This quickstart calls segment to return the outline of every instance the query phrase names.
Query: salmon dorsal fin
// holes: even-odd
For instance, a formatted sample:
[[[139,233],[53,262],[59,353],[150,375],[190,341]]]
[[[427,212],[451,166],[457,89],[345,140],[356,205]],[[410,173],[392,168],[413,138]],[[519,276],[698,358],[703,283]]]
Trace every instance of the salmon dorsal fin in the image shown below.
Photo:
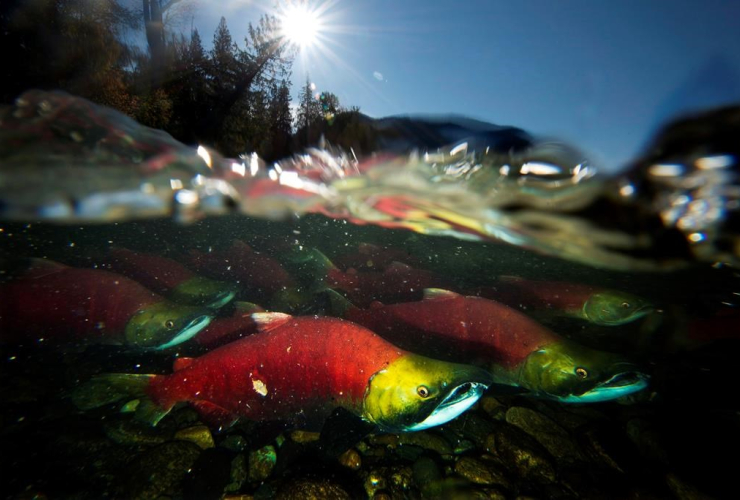
[[[450,299],[460,297],[460,295],[454,292],[448,290],[436,288],[428,288],[423,290],[423,300],[437,300]]]
[[[252,248],[248,244],[241,240],[233,240],[231,246],[231,250],[236,250],[248,252],[253,252]]]
[[[268,332],[281,326],[288,322],[292,317],[291,315],[277,312],[258,312],[251,315],[252,320],[256,323],[259,331],[262,332]]]
[[[195,359],[190,357],[182,357],[175,360],[173,364],[173,370],[176,372],[182,370],[191,366]]]
[[[511,283],[524,282],[525,278],[519,276],[509,275],[502,275],[497,277],[497,280],[500,281],[507,283]]]
[[[51,274],[57,273],[69,268],[70,267],[49,259],[33,258],[30,261],[30,265],[24,274],[24,277],[34,279],[42,278]]]
[[[344,296],[332,289],[327,288],[316,293],[320,294],[328,300],[329,309],[331,313],[331,315],[343,318],[347,315],[348,311],[355,309],[355,306]]]
[[[381,250],[381,247],[378,246],[370,243],[360,243],[358,246],[358,251],[360,254],[367,255],[374,253],[372,252],[377,252]]]
[[[398,261],[394,261],[386,268],[386,272],[399,272],[399,271],[403,272],[407,272],[413,269],[412,267],[408,265]]]
[[[254,303],[242,301],[237,301],[234,303],[236,312],[243,315],[247,314],[260,313],[265,311],[265,309],[258,305]]]

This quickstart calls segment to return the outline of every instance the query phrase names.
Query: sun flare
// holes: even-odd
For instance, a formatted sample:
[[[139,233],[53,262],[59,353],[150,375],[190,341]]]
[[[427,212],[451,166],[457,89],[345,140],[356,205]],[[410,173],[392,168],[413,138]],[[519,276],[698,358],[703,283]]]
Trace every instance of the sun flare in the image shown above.
[[[302,48],[314,45],[321,30],[321,21],[318,14],[315,10],[311,10],[305,3],[289,5],[280,16],[282,27],[281,31],[283,36],[292,43]]]

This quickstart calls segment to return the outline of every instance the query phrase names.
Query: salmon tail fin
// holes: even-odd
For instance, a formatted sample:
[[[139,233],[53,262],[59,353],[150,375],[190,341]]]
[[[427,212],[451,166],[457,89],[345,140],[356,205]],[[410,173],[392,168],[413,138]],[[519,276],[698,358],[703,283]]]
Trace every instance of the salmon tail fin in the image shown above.
[[[526,281],[525,278],[519,276],[513,275],[501,275],[497,277],[497,281],[498,281],[506,283],[523,283]]]
[[[130,400],[122,408],[123,412],[135,411],[137,420],[147,422],[153,426],[157,424],[170,410],[171,406],[167,408],[162,408],[148,398],[146,390],[153,379],[160,376],[147,374],[134,374],[113,373],[97,375],[74,390],[71,397],[74,404],[83,411],[118,402],[124,399]]]

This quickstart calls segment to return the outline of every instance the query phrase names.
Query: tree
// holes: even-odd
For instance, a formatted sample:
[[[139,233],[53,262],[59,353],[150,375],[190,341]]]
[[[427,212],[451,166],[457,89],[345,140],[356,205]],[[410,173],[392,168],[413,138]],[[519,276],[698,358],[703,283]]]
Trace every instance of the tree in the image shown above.
[[[264,92],[266,87],[276,78],[288,74],[292,63],[291,50],[283,41],[280,32],[280,26],[275,16],[263,15],[256,26],[249,24],[248,29],[249,37],[245,39],[246,49],[238,51],[236,59],[238,67],[235,74],[235,83],[232,89],[224,89],[223,93],[219,94],[205,121],[206,128],[211,131],[223,131],[234,132],[231,128],[227,127],[226,122],[233,122],[235,113],[243,113],[245,105],[250,99],[250,94],[257,92]],[[251,97],[253,101],[255,96]]]
[[[290,91],[290,83],[288,79],[282,79],[279,84],[273,84],[269,102],[270,130],[270,142],[268,148],[263,152],[263,158],[268,161],[274,161],[289,155],[292,132],[292,127],[293,119],[290,106],[291,102]]]
[[[296,116],[296,127],[300,130],[304,130],[307,135],[312,125],[321,119],[322,113],[321,103],[316,98],[314,94],[315,87],[310,81],[309,77],[307,74],[306,84],[303,86],[299,95],[299,104]]]
[[[330,92],[322,92],[319,97],[320,104],[322,109],[322,113],[324,117],[327,121],[331,123],[334,117],[337,113],[341,111],[338,97],[334,94]]]
[[[179,10],[174,7],[183,7],[182,0],[142,0],[142,10],[146,37],[150,55],[151,71],[150,73],[151,79],[150,83],[152,90],[157,89],[164,81],[164,77],[167,72],[166,59],[166,42],[165,25],[169,19],[170,23],[173,17],[180,17],[178,16],[173,16],[172,11]]]
[[[126,88],[122,66],[131,53],[129,47],[120,42],[120,34],[137,26],[137,18],[134,13],[115,0],[92,2],[85,0],[39,0],[32,2],[12,1],[0,3],[0,51],[4,58],[4,65],[13,77],[1,79],[0,92],[4,101],[10,100],[29,88],[52,88],[66,90],[106,105],[120,106],[126,112],[130,112],[133,101]]]
[[[200,132],[198,125],[203,116],[207,115],[211,105],[211,94],[209,84],[209,66],[210,62],[202,44],[199,32],[195,28],[187,41],[183,36],[176,46],[176,54],[174,58],[174,74],[169,80],[168,90],[173,99],[173,119],[168,131],[181,141],[192,144],[198,142]]]

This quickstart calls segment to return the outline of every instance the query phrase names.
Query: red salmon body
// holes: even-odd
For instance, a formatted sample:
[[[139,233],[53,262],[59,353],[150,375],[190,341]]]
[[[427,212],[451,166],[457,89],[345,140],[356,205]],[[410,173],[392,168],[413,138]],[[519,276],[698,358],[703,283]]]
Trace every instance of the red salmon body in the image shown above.
[[[344,292],[348,297],[350,301],[359,306],[366,307],[374,301],[389,303],[413,301],[422,297],[424,288],[447,287],[448,283],[442,278],[429,271],[416,269],[401,263],[395,262],[381,272],[370,271],[360,272],[353,270],[343,272],[335,268],[328,271],[326,279],[327,286]]]
[[[164,301],[162,297],[150,291],[138,283],[118,274],[101,270],[72,268],[55,262],[37,260],[24,275],[0,287],[0,327],[2,340],[15,342],[32,339],[54,342],[59,341],[64,342],[83,339],[94,342],[123,342],[123,334],[127,324],[134,314],[149,305]]]
[[[546,345],[563,340],[558,335],[528,317],[509,307],[491,300],[474,297],[467,297],[448,292],[440,291],[433,297],[416,302],[385,305],[375,305],[369,309],[350,308],[346,314],[346,318],[367,327],[402,348],[425,355],[449,361],[488,365],[493,362],[508,369],[522,362],[528,355]]]
[[[256,333],[258,332],[258,325],[252,317],[252,313],[265,311],[260,307],[252,304],[241,303],[232,316],[216,318],[203,330],[193,338],[193,342],[199,345],[210,348],[215,348]]]
[[[333,318],[294,317],[284,315],[275,315],[284,318],[284,323],[271,330],[233,342],[192,360],[189,365],[168,376],[155,376],[146,392],[159,407],[168,409],[176,403],[186,401],[194,405],[206,418],[222,422],[244,417],[255,420],[292,419],[311,421],[324,418],[337,406],[342,406],[359,414],[370,377],[405,353],[367,329],[347,321]],[[181,366],[189,363],[181,361]]]
[[[580,311],[586,302],[599,289],[591,286],[577,283],[534,281],[516,278],[503,278],[494,287],[482,287],[475,290],[474,294],[481,297],[494,300],[519,309],[541,311],[546,310],[567,311]]]
[[[264,294],[272,294],[280,290],[295,287],[296,283],[279,262],[268,255],[255,251],[249,245],[236,240],[227,250],[202,253],[193,251],[189,260],[189,264],[200,273],[209,277],[238,283],[243,287]]]
[[[419,260],[404,250],[392,248],[386,248],[367,243],[359,244],[356,252],[344,254],[332,260],[340,269],[346,270],[353,268],[357,270],[383,270],[389,266],[394,262],[399,262],[409,265],[417,265]]]
[[[172,290],[186,281],[196,277],[194,273],[181,264],[174,260],[156,255],[136,252],[126,249],[121,248],[110,250],[104,261],[113,271],[133,279],[147,288],[160,294],[165,294]]]

